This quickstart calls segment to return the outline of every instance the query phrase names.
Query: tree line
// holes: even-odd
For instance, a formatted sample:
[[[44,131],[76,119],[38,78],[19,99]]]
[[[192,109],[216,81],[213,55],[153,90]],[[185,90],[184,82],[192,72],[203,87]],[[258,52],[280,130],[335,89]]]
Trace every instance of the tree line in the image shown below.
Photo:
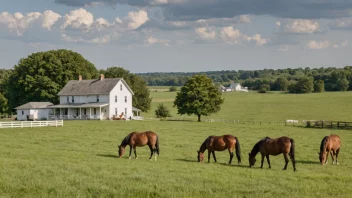
[[[133,98],[132,105],[140,109],[145,112],[150,109],[151,101],[150,93],[145,81],[140,77],[120,67],[111,66],[105,70],[99,70],[90,62],[81,55],[75,52],[68,50],[63,49],[59,50],[54,50],[43,52],[34,53],[25,58],[21,59],[13,69],[0,69],[0,114],[10,114],[16,110],[13,109],[28,102],[40,102],[44,101],[58,104],[59,100],[58,93],[66,84],[69,80],[78,80],[79,74],[85,79],[97,79],[99,74],[103,74],[108,78],[124,78],[135,94]]]
[[[206,72],[199,72],[195,73],[191,72],[149,73],[138,73],[137,75],[141,77],[146,81],[148,86],[182,86],[188,81],[186,80],[196,74],[203,74],[207,76],[217,83],[223,85],[228,85],[230,81],[241,83],[241,85],[251,90],[257,90],[288,91],[292,93],[305,93],[314,91],[318,92],[325,91],[343,91],[352,90],[352,66],[346,66],[343,68],[337,68],[333,67],[325,68],[297,68],[293,69],[289,68],[285,69],[267,69],[250,71],[242,70],[235,71],[235,70],[210,71]]]

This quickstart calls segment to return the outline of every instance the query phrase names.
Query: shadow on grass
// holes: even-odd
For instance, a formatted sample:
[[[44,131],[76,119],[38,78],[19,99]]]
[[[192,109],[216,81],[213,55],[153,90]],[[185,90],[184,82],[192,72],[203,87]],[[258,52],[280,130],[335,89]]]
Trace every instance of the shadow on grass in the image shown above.
[[[296,160],[296,163],[309,164],[320,164],[320,163],[316,161],[302,160]]]
[[[194,163],[198,163],[198,161],[197,160],[185,159],[176,159],[174,160],[180,161]]]
[[[114,158],[118,158],[118,156],[117,155],[107,154],[97,154],[97,156],[102,157]]]
[[[230,166],[242,168],[250,168],[249,165],[237,164],[238,163],[234,164],[233,163],[230,165],[227,163],[218,163],[221,165],[226,166]],[[257,169],[259,167],[252,167],[253,169]]]

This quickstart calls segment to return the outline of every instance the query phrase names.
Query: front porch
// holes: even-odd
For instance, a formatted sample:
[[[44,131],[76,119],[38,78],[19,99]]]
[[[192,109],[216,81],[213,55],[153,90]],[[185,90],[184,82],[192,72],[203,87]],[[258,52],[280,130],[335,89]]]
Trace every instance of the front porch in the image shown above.
[[[51,106],[50,107],[52,110],[48,117],[49,120],[55,120],[59,119],[68,120],[99,120],[108,119],[109,115],[108,108],[109,103],[93,103],[77,104],[73,103],[71,104],[62,104]]]

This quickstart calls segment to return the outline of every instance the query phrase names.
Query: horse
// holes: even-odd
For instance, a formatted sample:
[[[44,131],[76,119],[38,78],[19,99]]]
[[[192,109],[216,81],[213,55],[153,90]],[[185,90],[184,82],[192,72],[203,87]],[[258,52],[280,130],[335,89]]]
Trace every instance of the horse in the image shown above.
[[[217,162],[215,154],[214,150],[215,151],[223,151],[227,149],[228,149],[230,156],[229,164],[231,164],[234,155],[233,152],[235,148],[236,150],[236,156],[239,164],[241,161],[240,148],[240,144],[238,138],[234,136],[230,135],[225,135],[221,136],[209,136],[203,143],[200,147],[201,148],[197,151],[198,155],[198,162],[202,162],[204,158],[204,153],[207,148],[208,150],[208,164],[210,161],[210,153],[212,153],[215,162]]]
[[[148,131],[144,132],[132,132],[129,134],[122,140],[121,145],[117,145],[119,149],[118,154],[120,158],[124,155],[125,149],[125,148],[128,144],[130,146],[129,159],[131,159],[132,149],[133,148],[135,156],[135,159],[137,159],[136,146],[140,146],[139,147],[147,145],[149,146],[151,153],[149,160],[150,159],[151,159],[154,153],[155,156],[155,162],[157,159],[157,155],[160,155],[159,154],[159,139],[157,134],[151,131]],[[156,155],[155,154],[156,152],[158,154]]]
[[[336,155],[336,164],[338,164],[338,155],[340,150],[341,142],[340,137],[337,135],[333,134],[329,136],[326,136],[322,139],[320,147],[320,152],[318,152],[321,165],[324,165],[328,163],[328,155],[330,152],[332,159],[334,165],[335,163],[335,161],[333,155]]]
[[[274,156],[278,155],[282,153],[284,155],[285,163],[283,170],[286,170],[289,161],[288,156],[290,157],[293,165],[294,171],[296,171],[294,152],[295,150],[295,145],[294,140],[288,137],[283,136],[279,138],[273,139],[269,137],[266,137],[257,142],[249,154],[249,165],[250,167],[254,166],[254,165],[256,161],[255,156],[256,156],[258,152],[260,152],[262,157],[261,162],[261,168],[263,168],[264,158],[265,157],[266,157],[270,170],[271,168],[269,156],[270,155],[274,155]]]

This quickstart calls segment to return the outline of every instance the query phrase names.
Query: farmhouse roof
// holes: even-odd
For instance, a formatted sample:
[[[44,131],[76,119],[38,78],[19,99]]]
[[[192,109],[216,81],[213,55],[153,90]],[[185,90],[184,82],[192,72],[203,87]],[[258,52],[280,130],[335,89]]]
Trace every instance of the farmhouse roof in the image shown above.
[[[46,108],[51,105],[53,105],[52,103],[48,102],[29,102],[27,103],[22,105],[15,108],[15,109],[19,110],[30,109],[35,109]]]
[[[124,78],[103,78],[102,80],[98,79],[86,80],[72,80],[67,83],[64,87],[58,94],[59,96],[76,95],[92,95],[105,94],[109,94],[119,81],[123,81],[122,82],[127,88],[131,93],[132,95],[134,94],[130,87],[128,85],[123,79]]]

